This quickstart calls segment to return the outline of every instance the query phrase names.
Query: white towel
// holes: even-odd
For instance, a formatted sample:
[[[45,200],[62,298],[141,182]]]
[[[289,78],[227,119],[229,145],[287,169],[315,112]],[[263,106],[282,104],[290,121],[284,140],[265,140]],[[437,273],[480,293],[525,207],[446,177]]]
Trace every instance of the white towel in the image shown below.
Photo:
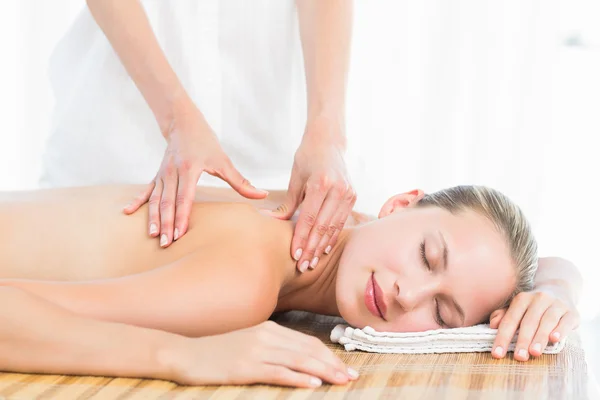
[[[498,329],[491,329],[489,324],[482,324],[469,327],[459,328],[430,330],[422,332],[405,332],[401,333],[387,332],[378,332],[368,326],[363,329],[358,329],[339,324],[333,329],[330,336],[332,342],[342,344],[347,351],[360,350],[368,352],[406,354],[480,352],[491,352]],[[557,354],[565,347],[565,339],[557,343],[548,345],[542,352],[546,354]],[[514,351],[517,338],[516,333],[509,346],[508,351]]]

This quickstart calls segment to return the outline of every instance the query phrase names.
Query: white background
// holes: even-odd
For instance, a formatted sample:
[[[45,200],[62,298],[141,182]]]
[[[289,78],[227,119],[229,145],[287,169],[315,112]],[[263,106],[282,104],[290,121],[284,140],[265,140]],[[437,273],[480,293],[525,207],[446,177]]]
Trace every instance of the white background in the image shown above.
[[[401,0],[357,1],[348,103],[349,156],[359,160],[350,171],[359,195],[358,207],[374,214],[389,195],[417,187],[430,191],[457,184],[484,184],[502,190],[520,204],[535,227],[542,255],[559,255],[575,262],[584,276],[586,284],[580,309],[585,320],[600,312],[598,245],[600,223],[598,178],[599,164],[597,138],[600,127],[600,0],[438,0],[415,2]],[[81,0],[44,1],[40,0],[3,0],[0,6],[0,190],[36,189],[44,145],[48,134],[53,102],[46,74],[48,56],[84,4]]]

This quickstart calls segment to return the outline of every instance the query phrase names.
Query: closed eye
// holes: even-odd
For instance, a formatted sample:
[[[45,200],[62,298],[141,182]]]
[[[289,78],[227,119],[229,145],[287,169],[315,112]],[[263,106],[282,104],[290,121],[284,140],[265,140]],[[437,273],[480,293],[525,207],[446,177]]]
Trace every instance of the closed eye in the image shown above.
[[[443,328],[447,328],[448,326],[443,320],[441,316],[439,305],[438,299],[434,300],[435,306],[435,320],[438,325]],[[428,260],[426,256],[425,245],[425,240],[423,240],[420,245],[420,252],[423,265],[429,270],[431,271],[431,267]]]
[[[429,270],[431,270],[431,267],[427,259],[425,251],[425,240],[423,240],[420,245],[420,252],[422,261],[424,266]]]
[[[439,326],[443,328],[447,328],[449,327],[442,319],[439,307],[439,303],[436,299],[435,301],[436,315],[435,319]]]

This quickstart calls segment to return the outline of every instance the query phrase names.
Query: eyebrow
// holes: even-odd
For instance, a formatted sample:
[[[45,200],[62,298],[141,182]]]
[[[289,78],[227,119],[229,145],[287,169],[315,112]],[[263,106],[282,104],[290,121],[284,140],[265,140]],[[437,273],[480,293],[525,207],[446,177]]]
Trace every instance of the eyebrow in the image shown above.
[[[448,267],[449,250],[447,244],[441,231],[438,231],[441,241],[443,249],[443,267],[444,271],[447,271]],[[464,325],[465,319],[465,314],[463,309],[456,301],[453,297],[450,297],[451,302],[454,307],[457,311],[461,319],[461,325]]]

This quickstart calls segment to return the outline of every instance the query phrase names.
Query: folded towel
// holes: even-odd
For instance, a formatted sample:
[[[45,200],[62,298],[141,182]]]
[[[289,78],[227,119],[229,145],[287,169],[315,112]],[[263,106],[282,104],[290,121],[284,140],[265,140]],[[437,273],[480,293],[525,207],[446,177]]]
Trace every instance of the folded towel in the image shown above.
[[[423,353],[449,353],[472,352],[491,352],[498,329],[491,329],[488,323],[469,327],[431,330],[422,332],[405,332],[401,333],[385,332],[378,332],[368,326],[363,329],[358,329],[343,325],[337,325],[332,331],[330,336],[331,342],[343,344],[347,351],[358,350],[377,353],[412,353],[416,354]],[[542,353],[551,354],[557,354],[565,347],[565,339],[557,343],[546,346]],[[507,351],[514,351],[518,334],[514,335]]]

